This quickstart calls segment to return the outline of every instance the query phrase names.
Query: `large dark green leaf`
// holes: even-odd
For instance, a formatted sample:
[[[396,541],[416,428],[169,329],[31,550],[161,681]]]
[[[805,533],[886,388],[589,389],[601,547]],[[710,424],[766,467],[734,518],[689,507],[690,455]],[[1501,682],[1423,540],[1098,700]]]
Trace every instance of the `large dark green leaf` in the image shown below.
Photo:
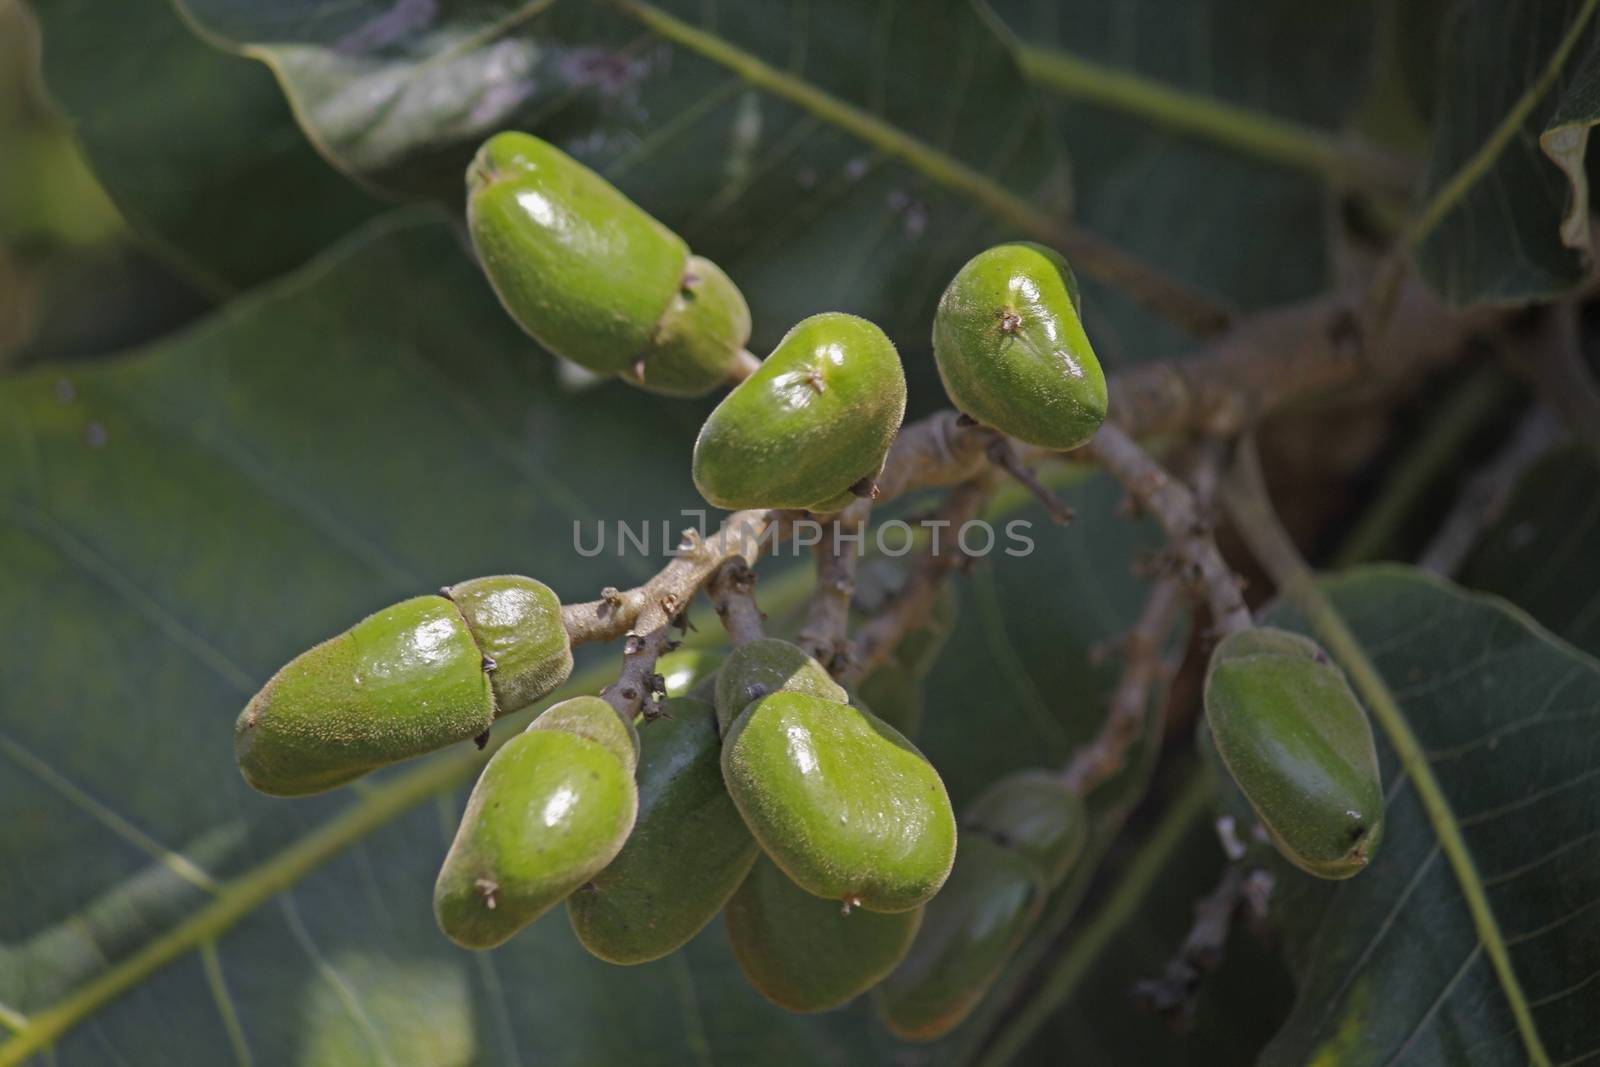
[[[1574,446],[1545,458],[1524,477],[1500,518],[1485,534],[1465,564],[1460,578],[1464,584],[1507,597],[1547,626],[1592,655],[1600,656],[1600,521],[1600,473],[1593,456]]]
[[[1435,198],[1468,170],[1469,184],[1418,251],[1418,261],[1426,278],[1448,300],[1462,305],[1483,301],[1515,302],[1546,298],[1566,290],[1581,278],[1592,256],[1588,183],[1584,164],[1590,128],[1600,121],[1600,40],[1593,23],[1594,5],[1586,0],[1462,0],[1438,42],[1438,84],[1435,94],[1435,129],[1424,193]],[[1586,20],[1552,85],[1540,96],[1541,79],[1560,55],[1561,46],[1579,19]],[[1532,105],[1507,142],[1483,156],[1506,117],[1522,104]]]
[[[1600,787],[1594,768],[1600,757],[1600,665],[1501,600],[1473,595],[1404,567],[1365,568],[1324,582],[1324,588],[1390,687],[1422,747],[1475,866],[1532,1019],[1552,1063],[1574,1063],[1594,1056],[1600,1045],[1592,991],[1600,960],[1600,839],[1594,832]],[[1524,1064],[1530,1058],[1513,1016],[1513,995],[1498,979],[1433,824],[1386,739],[1379,740],[1387,797],[1386,840],[1369,870],[1343,883],[1324,883],[1284,870],[1276,905],[1299,990],[1294,1013],[1263,1056],[1264,1064]],[[1298,626],[1294,612],[1279,607],[1273,619]]]
[[[1065,190],[1054,144],[1006,47],[980,11],[964,0],[925,5],[837,1],[799,5],[665,3],[660,11],[645,5],[496,0],[439,4],[363,0],[338,6],[306,0],[264,6],[201,0],[187,4],[198,24],[271,64],[313,139],[340,167],[397,192],[458,204],[469,155],[486,135],[505,127],[527,128],[556,141],[603,173],[725,267],[745,290],[756,313],[758,345],[769,345],[805,313],[836,308],[869,315],[899,337],[925,339],[932,302],[960,260],[1000,232],[983,198],[1044,196],[1060,207]],[[994,186],[987,195],[952,189],[945,170],[906,164],[894,138],[910,138]],[[818,98],[880,120],[883,130],[867,139],[844,131],[839,113],[817,115]],[[687,20],[689,33],[703,28],[713,58],[667,38],[659,14]],[[736,68],[748,61],[768,64],[792,83],[782,92],[753,88]]]
[[[44,31],[44,70],[53,97],[72,122],[99,179],[133,227],[187,273],[216,294],[228,292],[277,275],[298,264],[372,215],[379,205],[320,159],[300,131],[270,74],[252,61],[224,53],[199,39],[167,0],[122,0],[108,5],[76,0],[44,0],[35,6]]]
[[[502,314],[447,224],[415,214],[389,222],[171,342],[90,368],[31,373],[0,385],[0,605],[17,620],[0,656],[0,825],[0,1024],[31,1035],[62,1028],[50,1063],[221,1063],[246,1047],[255,1063],[881,1062],[895,1054],[863,1004],[824,1019],[792,1016],[767,1006],[743,984],[715,927],[675,958],[629,970],[588,959],[557,914],[488,957],[455,950],[433,928],[431,881],[478,756],[470,747],[385,773],[354,789],[298,802],[252,794],[233,766],[230,725],[242,701],[284,658],[381,604],[467,575],[511,570],[540,574],[573,599],[654,571],[661,559],[583,558],[572,550],[573,521],[671,519],[694,501],[687,462],[702,406],[662,402],[615,384],[571,395]],[[938,669],[926,745],[961,801],[1000,771],[1057,759],[1094,726],[1110,667],[1086,668],[1086,648],[1131,622],[1140,590],[1127,565],[1150,536],[1114,514],[1115,487],[1097,479],[1069,492],[1085,518],[1064,531],[1035,522],[1036,554],[978,570],[965,591],[973,609]],[[586,674],[580,684],[597,688],[616,649],[603,649]],[[996,648],[1010,658],[997,688]]]

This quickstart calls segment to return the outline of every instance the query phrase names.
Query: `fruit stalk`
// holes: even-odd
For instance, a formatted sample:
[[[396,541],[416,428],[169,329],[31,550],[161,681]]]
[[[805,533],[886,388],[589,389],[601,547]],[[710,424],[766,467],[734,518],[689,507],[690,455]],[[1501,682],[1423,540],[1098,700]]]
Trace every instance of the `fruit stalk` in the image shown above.
[[[1162,656],[1169,637],[1180,616],[1183,599],[1181,584],[1172,577],[1162,577],[1152,585],[1139,619],[1120,643],[1124,659],[1123,672],[1111,696],[1106,718],[1096,736],[1075,752],[1062,772],[1063,782],[1082,796],[1117,774],[1125,766],[1127,750],[1142,733],[1149,694],[1170,679],[1178,665],[1174,657]]]
[[[847,635],[851,601],[854,594],[861,535],[871,511],[873,500],[869,497],[856,501],[826,525],[822,540],[813,547],[816,558],[816,587],[808,604],[806,620],[796,639],[798,645],[831,669],[837,657],[842,662]]]
[[[1212,531],[1212,524],[1202,511],[1193,492],[1165,470],[1118,425],[1106,423],[1086,448],[1126,487],[1129,493],[1156,517],[1167,537],[1168,547],[1183,565],[1184,577],[1203,596],[1210,609],[1214,626],[1221,635],[1251,628],[1252,618],[1240,592],[1239,580],[1220,555]]]
[[[707,593],[734,646],[739,647],[761,639],[765,636],[763,624],[764,617],[754,599],[753,592],[756,576],[744,560],[735,558],[722,565],[707,584]]]

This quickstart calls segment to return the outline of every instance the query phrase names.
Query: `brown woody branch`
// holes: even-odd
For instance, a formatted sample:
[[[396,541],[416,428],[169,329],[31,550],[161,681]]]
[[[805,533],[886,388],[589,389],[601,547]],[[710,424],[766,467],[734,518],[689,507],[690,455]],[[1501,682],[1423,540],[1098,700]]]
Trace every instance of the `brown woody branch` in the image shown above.
[[[1274,881],[1270,873],[1260,868],[1248,870],[1240,863],[1228,863],[1215,889],[1196,903],[1193,923],[1177,955],[1169,962],[1160,978],[1138,982],[1133,995],[1147,1009],[1165,1017],[1174,1028],[1182,1032],[1191,1026],[1201,984],[1205,976],[1220,967],[1233,920],[1243,905],[1253,925],[1265,922]]]
[[[873,504],[871,498],[863,498],[853,503],[826,525],[823,539],[813,546],[816,557],[817,584],[808,605],[806,620],[797,637],[797,644],[833,671],[845,668],[849,615],[859,557],[859,540]]]
[[[858,633],[846,654],[845,669],[837,673],[844,682],[859,680],[885,659],[909,630],[928,617],[943,582],[966,561],[957,544],[952,546],[962,525],[980,515],[994,492],[995,482],[992,471],[983,469],[978,476],[957,486],[942,502],[932,518],[948,524],[951,540],[944,543],[942,552],[936,536],[920,554],[906,583]]]
[[[1143,732],[1150,693],[1171,676],[1177,666],[1163,658],[1163,652],[1179,616],[1184,597],[1182,585],[1171,577],[1162,577],[1151,587],[1140,617],[1120,643],[1124,661],[1123,672],[1111,696],[1107,716],[1096,736],[1076,751],[1062,773],[1062,782],[1082,796],[1117,774],[1125,764],[1127,750]]]
[[[753,598],[756,575],[743,558],[733,558],[724,563],[711,578],[706,588],[707,594],[732,642],[736,646],[759,640],[764,636],[764,616]]]
[[[1207,603],[1216,629],[1224,634],[1250,628],[1253,620],[1241,594],[1238,578],[1223,559],[1214,539],[1210,521],[1203,513],[1194,493],[1163,469],[1121,428],[1108,422],[1086,448],[1120,480],[1134,498],[1154,515],[1166,534],[1169,550],[1181,564],[1183,578]]]

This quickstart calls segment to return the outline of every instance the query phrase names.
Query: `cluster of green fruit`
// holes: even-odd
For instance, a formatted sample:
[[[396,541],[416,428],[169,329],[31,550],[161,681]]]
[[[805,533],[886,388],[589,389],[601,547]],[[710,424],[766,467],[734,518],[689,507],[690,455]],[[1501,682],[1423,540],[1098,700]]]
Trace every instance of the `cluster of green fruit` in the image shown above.
[[[957,821],[939,774],[909,739],[921,718],[923,682],[955,617],[949,590],[852,693],[800,648],[779,639],[752,640],[726,656],[684,650],[661,659],[667,714],[643,728],[594,695],[557,702],[496,752],[476,784],[435,886],[435,911],[443,932],[465,947],[494,947],[564,900],[577,936],[595,956],[622,965],[657,959],[681,947],[721,911],[741,969],[767,998],[796,1011],[829,1010],[876,986],[881,1016],[898,1035],[927,1040],[955,1026],[984,995],[1083,851],[1089,826],[1081,798],[1051,772],[1021,772],[992,785]],[[692,459],[695,484],[717,506],[836,511],[870,488],[903,418],[907,388],[896,350],[876,325],[845,314],[818,314],[796,325],[757,368],[744,351],[751,322],[743,297],[724,273],[592,172],[539,139],[501,133],[482,147],[469,173],[469,226],[485,270],[511,315],[552,353],[663,394],[694,395],[742,377],[704,424]],[[478,578],[391,606],[292,660],[250,702],[235,725],[238,766],[255,788],[282,797],[327,791],[381,766],[474,738],[483,743],[494,720],[551,695],[572,673],[571,640],[556,593],[529,577]],[[1283,854],[1313,874],[1344,878],[1366,864],[1381,835],[1382,799],[1369,725],[1340,673],[1312,643],[1277,630],[1250,630],[1220,643],[1205,688],[1211,748]],[[1091,437],[1106,415],[1106,384],[1080,324],[1078,286],[1061,256],[1032,244],[1004,244],[972,258],[945,290],[934,324],[934,355],[949,396],[976,421],[1045,448],[1071,449]]]
[[[705,422],[693,451],[694,484],[711,504],[727,508],[794,508],[829,514],[849,504],[877,475],[905,412],[906,384],[896,349],[881,329],[866,320],[834,311],[811,316],[794,326],[752,373],[744,346],[750,337],[751,317],[740,291],[712,261],[690,254],[683,240],[586,167],[537,137],[508,131],[485,142],[468,173],[468,220],[473,242],[486,274],[510,315],[547,350],[601,375],[616,375],[642,388],[671,395],[698,395],[743,376]],[[1064,450],[1086,442],[1105,417],[1108,396],[1103,375],[1081,325],[1077,283],[1062,256],[1035,244],[1001,244],[971,260],[952,281],[939,306],[933,340],[936,360],[948,392],[968,416],[1034,444]]]

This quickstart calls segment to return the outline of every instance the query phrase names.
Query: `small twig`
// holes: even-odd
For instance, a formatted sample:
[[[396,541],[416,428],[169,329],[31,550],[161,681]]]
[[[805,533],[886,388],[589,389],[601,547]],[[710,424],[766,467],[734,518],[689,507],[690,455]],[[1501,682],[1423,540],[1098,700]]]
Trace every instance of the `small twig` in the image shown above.
[[[1150,693],[1175,672],[1177,664],[1163,657],[1164,648],[1179,617],[1184,592],[1175,578],[1159,578],[1151,588],[1140,617],[1121,642],[1124,663],[1122,676],[1111,696],[1107,716],[1095,737],[1076,751],[1062,773],[1062,782],[1082,796],[1118,773],[1125,764],[1127,750],[1143,732]]]
[[[655,668],[659,657],[679,645],[670,638],[670,622],[643,633],[629,633],[625,638],[622,669],[617,680],[602,690],[600,695],[629,723],[636,715],[643,714],[647,721],[660,716],[660,700],[666,693],[665,681]]]
[[[746,349],[741,348],[737,354],[730,368],[727,381],[731,384],[738,384],[755,372],[761,366],[761,360]]]
[[[562,618],[573,644],[617,639],[632,630],[644,634],[667,622],[681,611],[724,561],[737,557],[752,565],[764,550],[777,543],[786,514],[774,511],[750,510],[732,513],[713,536],[701,540],[693,531],[686,532],[678,554],[654,577],[643,585],[624,591],[607,588],[599,600],[563,605]]]
[[[1194,921],[1176,957],[1169,962],[1160,978],[1141,981],[1134,988],[1134,997],[1146,1009],[1165,1017],[1173,1027],[1181,1032],[1187,1031],[1192,1022],[1200,986],[1205,976],[1220,966],[1234,917],[1243,904],[1253,923],[1263,923],[1274,885],[1272,875],[1263,868],[1248,870],[1238,863],[1228,863],[1216,887],[1196,904]]]
[[[990,461],[1005,471],[1032,494],[1045,508],[1055,524],[1064,525],[1072,521],[1075,516],[1073,509],[1047,487],[1042,484],[1031,469],[1021,461],[1008,439],[1001,437],[993,441],[986,451]]]
[[[1240,592],[1239,580],[1223,559],[1217,547],[1209,520],[1202,514],[1193,492],[1169,474],[1120,428],[1108,423],[1099,430],[1087,448],[1122,482],[1132,496],[1155,516],[1167,535],[1169,549],[1182,565],[1185,579],[1207,601],[1217,632],[1224,634],[1250,628],[1253,622]]]
[[[945,499],[932,518],[947,525],[938,528],[949,531],[945,541],[931,543],[919,556],[910,576],[902,588],[861,628],[845,653],[845,668],[838,674],[842,681],[853,682],[863,677],[888,656],[907,632],[928,617],[941,586],[951,572],[964,564],[968,558],[959,550],[958,533],[962,525],[980,514],[994,491],[993,480],[986,471],[956,487]],[[942,544],[942,550],[936,551],[935,544]]]
[[[816,558],[817,584],[808,605],[806,620],[797,637],[797,644],[836,673],[846,667],[849,614],[859,560],[862,531],[872,507],[871,498],[863,498],[853,503],[829,522],[823,538],[814,548]]]
[[[1500,517],[1523,476],[1559,443],[1561,436],[1560,426],[1550,410],[1540,405],[1528,412],[1505,447],[1467,482],[1449,513],[1418,560],[1419,568],[1446,576],[1455,575],[1484,531]]]
[[[746,644],[764,637],[764,617],[752,596],[757,577],[743,559],[735,558],[729,560],[721,566],[706,585],[706,592],[734,646]]]

